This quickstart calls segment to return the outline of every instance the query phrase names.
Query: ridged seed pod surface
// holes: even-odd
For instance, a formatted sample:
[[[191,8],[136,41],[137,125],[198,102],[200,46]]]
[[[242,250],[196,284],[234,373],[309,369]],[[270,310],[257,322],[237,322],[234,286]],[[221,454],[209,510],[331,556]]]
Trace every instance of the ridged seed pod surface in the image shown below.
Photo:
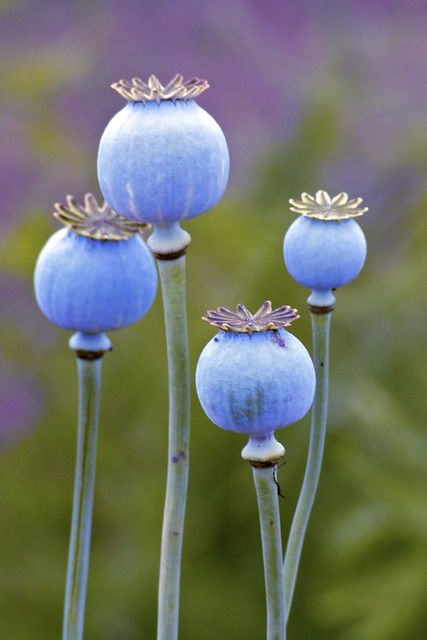
[[[98,178],[104,197],[112,208],[122,215],[139,221],[157,223],[177,221],[195,216],[213,207],[222,196],[227,184],[229,169],[229,155],[224,134],[215,120],[192,99],[186,100],[166,100],[145,102],[130,102],[111,119],[102,136],[98,156]]]
[[[326,290],[341,287],[355,278],[361,270],[365,261],[367,249],[365,237],[358,223],[352,219],[325,221],[301,216],[292,223],[285,236],[283,249],[285,264],[291,276],[305,287],[318,290]]]
[[[295,336],[283,329],[251,333],[239,333],[221,331],[208,343],[202,352],[196,369],[196,387],[200,402],[205,412],[212,421],[223,429],[260,436],[300,420],[310,408],[314,396],[315,382],[314,368],[310,357],[305,347]]]
[[[157,288],[157,275],[153,258],[143,239],[138,236],[131,237],[125,240],[113,241],[94,240],[64,228],[53,234],[41,251],[36,266],[34,278],[36,298],[39,306],[48,319],[55,324],[69,330],[91,333],[96,333],[118,329],[135,322],[147,312],[154,300]]]

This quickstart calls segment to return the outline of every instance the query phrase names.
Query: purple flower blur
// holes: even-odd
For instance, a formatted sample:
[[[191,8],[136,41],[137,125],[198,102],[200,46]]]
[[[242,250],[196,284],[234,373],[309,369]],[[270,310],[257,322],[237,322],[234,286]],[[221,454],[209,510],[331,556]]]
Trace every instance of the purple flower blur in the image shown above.
[[[8,166],[8,206],[18,217],[24,176],[27,187],[25,202],[37,203],[41,208],[67,190],[81,192],[88,188],[88,174],[94,176],[92,161],[103,124],[120,103],[109,88],[111,78],[154,74],[168,78],[179,70],[187,77],[208,77],[215,90],[205,95],[200,103],[222,123],[235,163],[234,187],[247,182],[259,162],[277,140],[287,141],[303,120],[305,113],[318,103],[338,109],[340,140],[329,169],[339,172],[350,147],[352,157],[363,162],[362,183],[356,186],[364,194],[371,179],[396,154],[403,140],[415,137],[426,116],[427,98],[419,89],[427,81],[426,54],[427,7],[412,8],[401,2],[324,2],[321,13],[313,0],[285,3],[275,0],[261,5],[255,2],[232,2],[200,3],[195,0],[155,3],[126,2],[125,8],[109,0],[94,5],[92,12],[72,2],[66,5],[48,0],[41,5],[32,0],[21,8],[3,8],[0,32],[4,46],[3,61],[6,66],[4,111],[6,119],[15,118],[17,148],[23,161],[10,161],[10,145],[5,145],[0,156],[0,164]],[[34,10],[39,17],[37,30],[33,28]],[[38,179],[32,187],[28,176]],[[163,46],[156,46],[161,33]]]
[[[40,418],[42,409],[43,397],[39,386],[31,376],[21,371],[9,368],[4,361],[0,361],[0,452],[17,442],[36,426]]]

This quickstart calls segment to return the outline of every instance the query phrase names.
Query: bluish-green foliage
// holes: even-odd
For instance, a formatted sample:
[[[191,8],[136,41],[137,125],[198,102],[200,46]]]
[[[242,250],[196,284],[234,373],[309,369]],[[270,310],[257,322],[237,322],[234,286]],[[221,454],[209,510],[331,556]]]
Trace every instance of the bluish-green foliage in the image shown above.
[[[421,635],[424,627],[425,523],[424,511],[425,459],[423,425],[425,375],[420,327],[426,320],[423,309],[415,303],[420,273],[427,265],[422,202],[410,216],[420,232],[390,267],[385,259],[369,261],[360,278],[340,293],[333,320],[330,427],[320,489],[308,533],[289,632],[297,637],[356,639],[362,634],[373,640],[407,640]],[[87,638],[132,639],[154,633],[156,590],[166,448],[167,394],[161,305],[158,299],[142,323],[114,336],[114,353],[105,357],[103,395],[91,567],[88,597]],[[7,360],[32,371],[45,391],[45,406],[36,430],[2,455],[0,504],[5,517],[1,531],[1,561],[5,569],[0,594],[4,604],[1,621],[4,632],[23,640],[54,635],[60,628],[71,502],[76,412],[75,366],[63,333],[43,326],[44,347],[35,346],[22,317],[14,327],[9,325],[3,348]],[[244,632],[248,637],[261,637],[264,631],[264,592],[255,507],[250,475],[239,454],[246,439],[213,428],[194,400],[191,475],[182,587],[182,633],[188,638],[232,638]],[[241,298],[254,307],[267,292],[274,302],[290,301],[301,310],[302,318],[295,326],[299,338],[310,345],[309,315],[303,313],[306,295],[283,270],[280,234],[291,220],[287,212],[269,213],[254,237],[258,216],[248,202],[227,200],[217,211],[188,226],[194,239],[189,252],[189,308],[193,363],[212,331],[198,319],[214,303],[233,304]],[[283,526],[285,532],[296,501],[304,467],[309,421],[286,430],[287,464],[281,471]],[[31,265],[15,252],[13,259],[31,293]],[[224,619],[220,612],[233,600],[233,614]],[[28,234],[27,226],[15,233],[14,244]],[[404,621],[398,602],[406,602]],[[208,246],[215,247],[215,257],[209,257]],[[41,240],[34,238],[34,256]],[[236,260],[235,241],[241,247]],[[36,315],[35,304],[25,301]],[[7,251],[1,260],[6,268]]]

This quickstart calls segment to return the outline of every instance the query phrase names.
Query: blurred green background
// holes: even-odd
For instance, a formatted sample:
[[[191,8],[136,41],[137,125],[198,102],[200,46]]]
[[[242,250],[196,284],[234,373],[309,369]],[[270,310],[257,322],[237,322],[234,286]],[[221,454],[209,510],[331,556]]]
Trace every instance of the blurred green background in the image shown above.
[[[422,1],[254,1],[63,2],[26,0],[0,2],[1,147],[0,334],[0,638],[32,640],[60,637],[74,465],[76,402],[75,362],[64,333],[47,323],[33,301],[32,274],[37,253],[57,225],[50,216],[52,204],[71,192],[79,199],[88,189],[99,195],[95,170],[97,145],[104,126],[123,103],[107,86],[118,78],[156,74],[166,81],[176,72],[207,77],[212,87],[199,101],[221,123],[231,147],[230,188],[217,209],[185,225],[193,239],[188,255],[188,286],[192,365],[213,331],[199,319],[207,308],[241,302],[254,310],[266,299],[298,307],[302,316],[292,330],[310,347],[310,324],[305,302],[308,293],[292,281],[282,265],[282,236],[293,219],[286,200],[321,188],[363,197],[370,211],[361,221],[369,243],[368,262],[358,279],[339,293],[333,320],[329,434],[322,479],[305,546],[289,631],[292,640],[422,640],[427,625],[426,398],[426,297],[427,249],[425,168],[427,156],[426,109],[427,6]],[[166,361],[160,296],[141,324],[111,336],[115,350],[104,358],[102,413],[85,639],[130,640],[155,637],[158,561],[165,478],[167,403]],[[182,584],[181,638],[207,640],[264,637],[265,602],[257,516],[250,470],[239,458],[245,438],[213,428],[193,397],[192,461]],[[309,425],[309,418],[277,434],[287,449],[286,464],[280,470],[284,533],[288,528],[303,476]]]

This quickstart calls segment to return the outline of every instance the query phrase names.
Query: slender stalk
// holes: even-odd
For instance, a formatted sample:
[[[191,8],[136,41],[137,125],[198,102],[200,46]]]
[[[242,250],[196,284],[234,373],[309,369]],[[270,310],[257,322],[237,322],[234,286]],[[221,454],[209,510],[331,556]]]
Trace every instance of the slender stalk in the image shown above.
[[[67,573],[63,629],[63,640],[80,640],[83,636],[83,629],[89,558],[95,476],[97,440],[98,428],[101,373],[101,358],[90,360],[78,358],[79,402],[78,432],[72,521]]]
[[[178,635],[180,577],[183,535],[188,485],[189,459],[190,404],[189,387],[189,360],[185,279],[185,255],[172,260],[158,260],[163,300],[166,334],[169,377],[169,437],[167,482],[162,535],[160,569],[158,603],[158,623],[157,636],[158,640],[176,640]]]
[[[309,448],[304,479],[293,520],[288,540],[284,562],[286,622],[289,617],[304,539],[318,486],[323,456],[326,428],[328,404],[329,337],[331,311],[324,313],[311,312],[313,341],[313,358],[316,375],[316,391],[312,410]]]
[[[259,512],[266,592],[267,614],[267,640],[286,640],[284,577],[282,565],[283,558],[279,507],[278,491],[274,476],[276,465],[265,467],[253,466],[253,475],[256,491]]]

